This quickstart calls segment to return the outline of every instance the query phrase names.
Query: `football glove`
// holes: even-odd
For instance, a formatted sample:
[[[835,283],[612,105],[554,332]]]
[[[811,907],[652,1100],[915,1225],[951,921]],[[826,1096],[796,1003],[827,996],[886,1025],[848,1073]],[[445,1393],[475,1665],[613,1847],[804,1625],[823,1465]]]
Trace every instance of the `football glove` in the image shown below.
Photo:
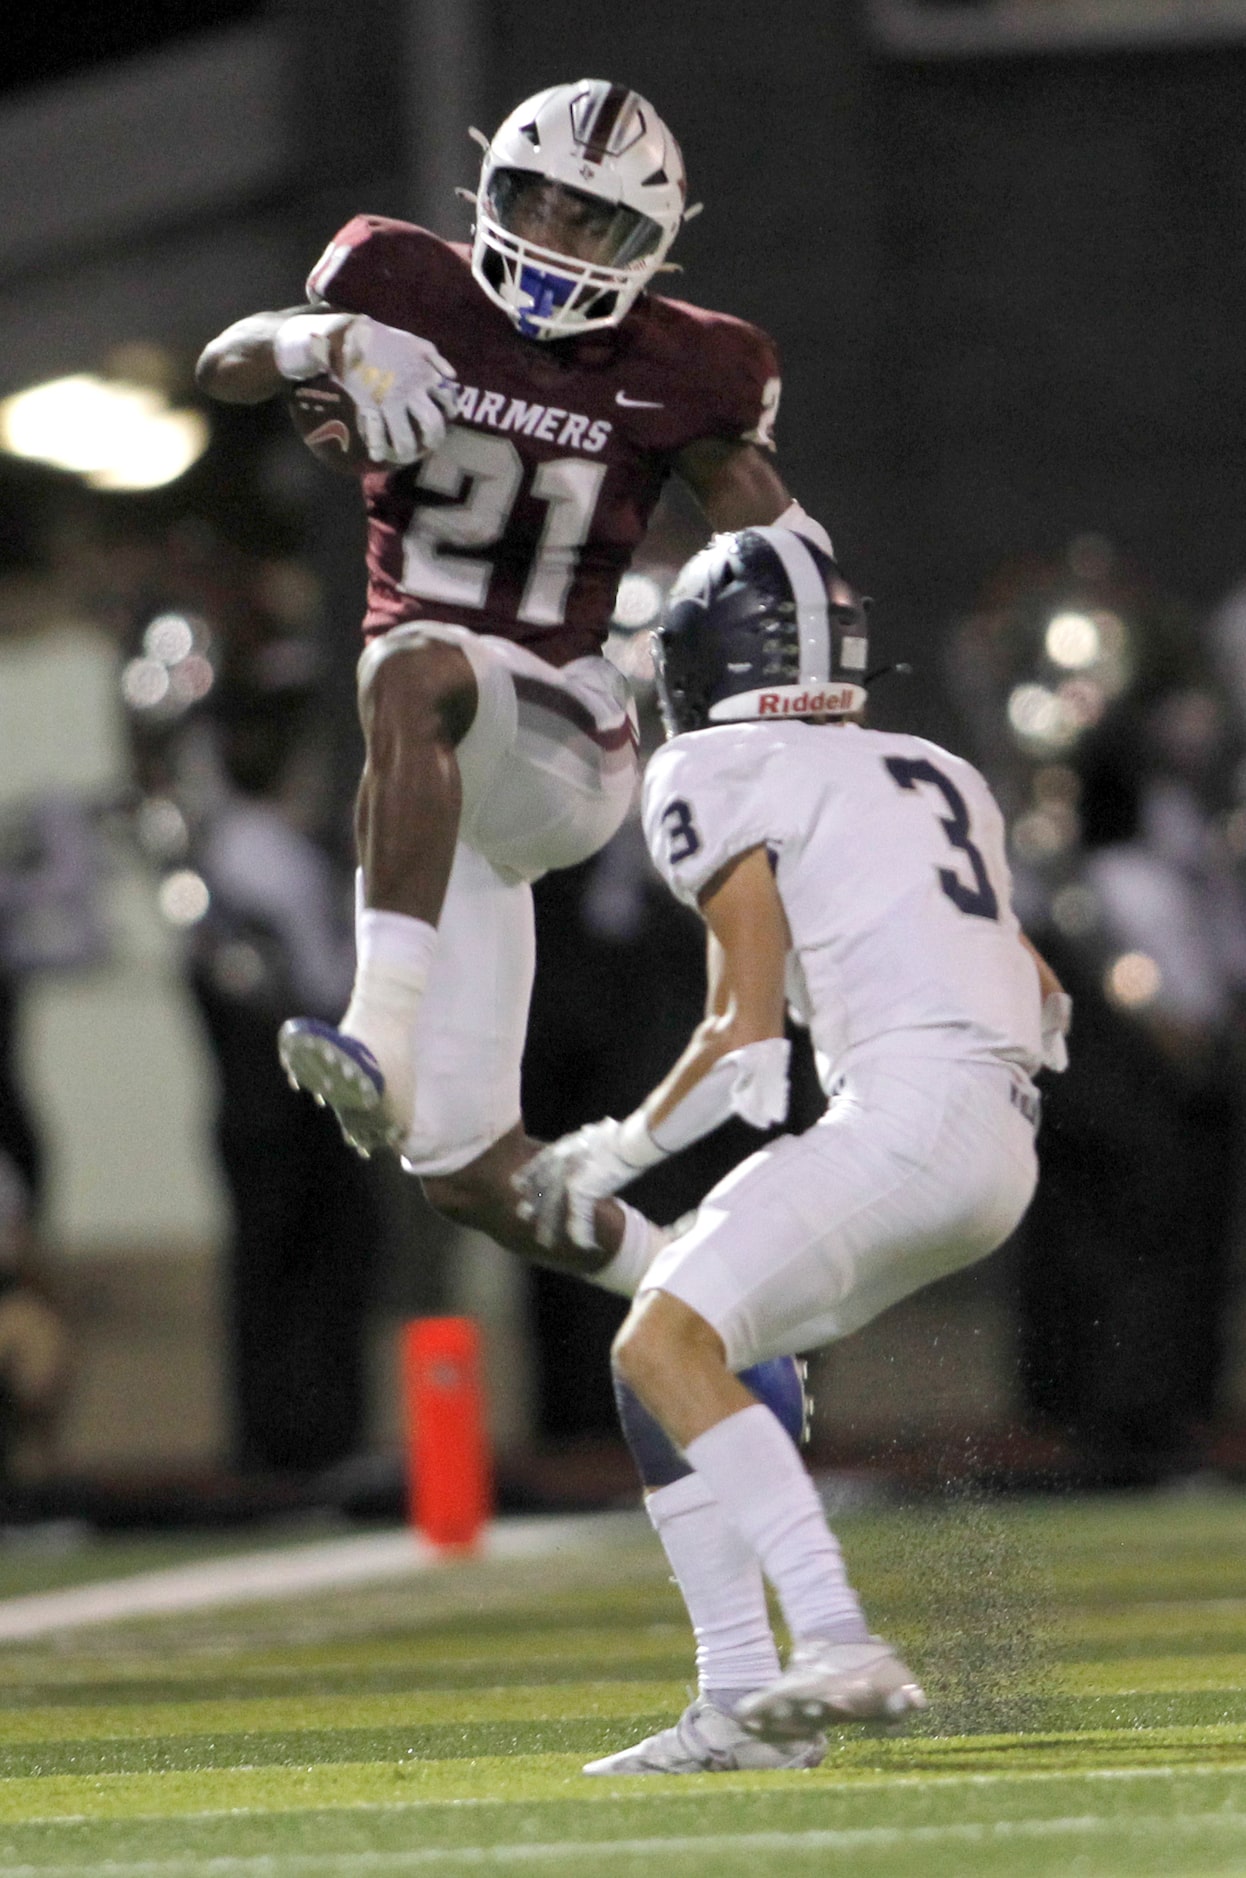
[[[1041,1023],[1041,1058],[1043,1067],[1056,1073],[1062,1073],[1067,1069],[1069,1060],[1066,1040],[1072,1022],[1072,998],[1065,992],[1050,992],[1043,1001]]]
[[[594,1219],[596,1202],[619,1191],[657,1161],[667,1157],[649,1139],[648,1158],[640,1161],[627,1157],[626,1149],[644,1154],[646,1149],[624,1134],[624,1124],[611,1118],[584,1126],[544,1148],[513,1176],[513,1183],[520,1197],[517,1208],[520,1217],[533,1224],[539,1244],[552,1249],[564,1230],[575,1245],[588,1249],[597,1248]]]
[[[534,1224],[540,1245],[554,1247],[562,1227],[577,1246],[595,1249],[594,1212],[596,1201],[616,1193],[646,1170],[705,1136],[734,1114],[762,1130],[783,1120],[787,1112],[789,1045],[785,1038],[767,1038],[738,1048],[717,1060],[652,1132],[643,1106],[621,1122],[610,1118],[585,1126],[540,1151],[512,1179],[520,1197],[518,1215]]]
[[[297,380],[328,371],[355,403],[357,427],[372,461],[400,466],[411,464],[438,448],[445,436],[447,420],[455,411],[459,387],[454,368],[428,340],[360,314],[344,316],[336,312],[295,314],[277,330],[273,357],[282,376]]]

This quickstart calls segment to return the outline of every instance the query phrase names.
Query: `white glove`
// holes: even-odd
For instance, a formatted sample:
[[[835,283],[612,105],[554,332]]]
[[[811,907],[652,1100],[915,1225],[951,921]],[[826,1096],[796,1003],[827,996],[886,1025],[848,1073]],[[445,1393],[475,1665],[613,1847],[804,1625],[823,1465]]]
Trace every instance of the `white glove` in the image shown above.
[[[447,418],[454,414],[459,388],[454,368],[428,340],[362,315],[317,312],[294,315],[278,329],[272,350],[281,375],[297,380],[328,371],[349,395],[356,408],[356,422],[370,457],[377,462],[406,466],[437,449],[445,437]],[[338,363],[333,364],[335,339]]]
[[[1051,992],[1043,1000],[1041,1021],[1042,1067],[1061,1074],[1067,1069],[1069,1060],[1066,1040],[1072,1022],[1072,998],[1065,992]]]
[[[648,1167],[666,1158],[665,1152],[634,1126],[609,1118],[584,1126],[545,1147],[512,1177],[520,1198],[517,1210],[521,1218],[533,1223],[539,1244],[550,1248],[556,1244],[563,1226],[575,1245],[588,1249],[597,1248],[594,1220],[596,1202],[630,1184]]]

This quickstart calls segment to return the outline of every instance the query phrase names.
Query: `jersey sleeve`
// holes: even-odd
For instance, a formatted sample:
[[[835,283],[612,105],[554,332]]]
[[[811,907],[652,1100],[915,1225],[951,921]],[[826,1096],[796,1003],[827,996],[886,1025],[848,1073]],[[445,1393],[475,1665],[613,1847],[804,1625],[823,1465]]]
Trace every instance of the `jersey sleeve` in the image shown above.
[[[704,435],[756,444],[773,453],[775,447],[774,433],[781,393],[781,373],[777,347],[766,333],[747,322],[720,317],[715,326],[710,365],[714,394]]]
[[[434,300],[454,269],[452,250],[435,235],[414,225],[360,214],[338,231],[308,276],[306,287],[309,302],[367,315],[384,323],[410,327],[423,299]]]
[[[739,732],[723,729],[677,738],[657,751],[647,767],[643,791],[642,814],[645,836],[655,868],[678,899],[695,908],[701,891],[725,865],[750,849],[782,839],[781,809],[769,800],[758,766],[758,753]]]

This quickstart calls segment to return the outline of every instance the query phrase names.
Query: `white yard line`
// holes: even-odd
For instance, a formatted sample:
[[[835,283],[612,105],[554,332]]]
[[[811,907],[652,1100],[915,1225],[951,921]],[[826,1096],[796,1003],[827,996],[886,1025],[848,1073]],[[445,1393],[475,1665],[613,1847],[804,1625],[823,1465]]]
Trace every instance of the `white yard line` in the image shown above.
[[[107,1878],[276,1878],[280,1874],[301,1875],[419,1870],[444,1862],[487,1867],[555,1860],[580,1861],[585,1869],[612,1858],[770,1852],[854,1854],[869,1850],[959,1843],[986,1846],[1017,1841],[1085,1836],[1098,1833],[1190,1836],[1211,1829],[1246,1831],[1246,1813],[1215,1811],[1127,1818],[1084,1815],[1039,1819],[906,1827],[893,1826],[643,1837],[627,1839],[532,1842],[463,1847],[426,1847],[390,1851],[284,1855],[280,1853],[162,1860],[106,1861]],[[3,1878],[81,1878],[84,1865],[5,1865]]]
[[[896,1774],[878,1770],[850,1771],[838,1790],[856,1792],[878,1787],[944,1789],[962,1787],[1034,1786],[1057,1783],[1220,1778],[1246,1780],[1246,1768],[1199,1764],[1160,1764],[1120,1769],[1050,1769],[943,1774],[933,1764],[929,1772]],[[464,1795],[426,1799],[346,1801],[262,1809],[249,1815],[255,1819],[296,1812],[359,1814],[497,1811],[523,1804],[542,1804],[552,1796],[539,1794],[529,1802],[489,1795]],[[176,1820],[183,1827],[240,1816],[237,1806],[170,1813],[119,1814],[108,1823],[130,1825]],[[643,1799],[647,1811],[667,1802],[686,1802],[689,1790],[682,1778],[670,1781],[645,1780],[642,1792],[631,1779],[622,1778],[622,1797]],[[56,1827],[101,1824],[103,1815],[58,1813],[24,1818],[21,1826]],[[621,1796],[619,1782],[594,1777],[580,1793],[589,1804],[617,1804]],[[1246,1825],[1246,1813],[1219,1807],[1213,1812],[1162,1816],[1162,1824],[1174,1817],[1203,1819],[1212,1817]],[[0,1878],[19,1878],[24,1868],[0,1867]],[[716,1776],[715,1783],[726,1794],[731,1775]],[[108,1865],[109,1876],[132,1868]],[[150,1869],[162,1873],[166,1866],[157,1860]],[[108,1775],[99,1778],[122,1781],[125,1775]],[[678,1844],[679,1840],[663,1838],[661,1845]],[[760,1790],[751,1784],[745,1791],[755,1794]],[[491,1848],[468,1848],[470,1854]],[[168,1870],[183,1869],[173,1861]],[[931,1831],[962,1830],[959,1826]]]
[[[461,1562],[465,1555],[434,1549],[408,1529],[301,1545],[148,1572],[96,1584],[0,1600],[0,1642],[29,1639],[66,1629],[168,1613],[286,1598],[413,1575]],[[487,1527],[480,1549],[470,1557],[495,1561],[537,1559],[563,1554],[600,1551],[619,1539],[621,1526],[639,1523],[639,1516],[628,1512],[501,1520]]]

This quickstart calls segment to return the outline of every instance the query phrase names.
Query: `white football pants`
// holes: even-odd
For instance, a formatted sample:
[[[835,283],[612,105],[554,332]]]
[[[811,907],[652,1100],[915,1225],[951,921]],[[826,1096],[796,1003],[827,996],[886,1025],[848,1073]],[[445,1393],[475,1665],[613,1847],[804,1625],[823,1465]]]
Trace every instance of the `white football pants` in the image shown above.
[[[813,1350],[856,1330],[902,1297],[992,1252],[1016,1227],[1030,1202],[1038,1175],[1032,1123],[1038,1101],[1029,1079],[1001,1062],[875,1054],[848,1070],[823,1119],[801,1136],[786,1136],[742,1163],[707,1195],[691,1228],[658,1254],[640,1289],[667,1291],[697,1311],[723,1338],[730,1370],[737,1372],[767,1358]]]
[[[412,1037],[416,1091],[414,1123],[402,1155],[409,1172],[427,1176],[453,1172],[475,1159],[520,1120],[520,1073],[535,960],[530,882],[551,869],[573,865],[595,853],[619,828],[634,798],[638,773],[636,719],[625,679],[604,657],[581,658],[557,669],[511,641],[454,626],[423,623],[395,628],[367,647],[358,666],[359,693],[365,692],[381,662],[424,638],[459,644],[472,665],[478,692],[477,715],[457,750],[463,793],[459,839],[438,931],[438,944]]]

